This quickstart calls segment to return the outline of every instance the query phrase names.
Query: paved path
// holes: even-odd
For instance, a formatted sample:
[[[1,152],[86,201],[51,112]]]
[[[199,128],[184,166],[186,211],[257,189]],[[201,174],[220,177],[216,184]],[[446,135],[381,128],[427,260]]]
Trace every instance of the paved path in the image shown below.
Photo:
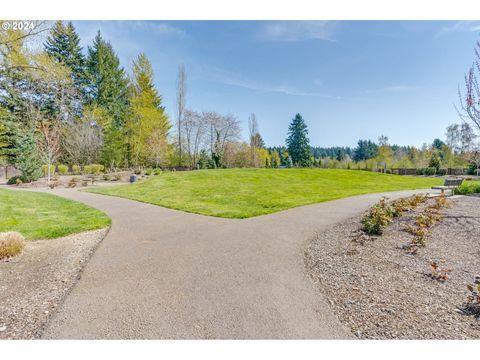
[[[44,334],[44,338],[79,339],[156,339],[173,338],[177,339],[208,338],[234,339],[307,338],[323,339],[352,337],[349,330],[343,327],[331,311],[325,299],[315,288],[304,272],[303,251],[306,243],[316,232],[359,213],[382,196],[378,194],[354,197],[291,209],[283,212],[241,220],[224,219],[191,214],[124,199],[64,189],[57,189],[50,192],[85,203],[106,212],[113,220],[112,228],[86,267],[80,280],[52,318]],[[408,191],[396,193],[392,198],[413,193]]]

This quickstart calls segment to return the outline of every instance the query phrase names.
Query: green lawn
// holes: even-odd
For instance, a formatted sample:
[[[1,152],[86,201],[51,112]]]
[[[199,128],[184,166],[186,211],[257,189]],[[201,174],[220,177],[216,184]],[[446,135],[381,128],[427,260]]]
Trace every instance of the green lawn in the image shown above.
[[[371,172],[347,170],[304,169],[224,169],[220,170],[205,170],[186,172],[172,172],[159,175],[138,183],[111,187],[92,188],[85,191],[123,197],[166,207],[201,214],[229,218],[244,218],[271,213],[294,207],[362,194],[377,192],[429,188],[434,185],[441,185],[444,180],[438,179],[379,174]]]
[[[14,190],[0,189],[0,232],[9,231],[18,231],[28,240],[54,238],[84,231],[103,228],[109,226],[112,221],[104,213],[80,203],[49,194]]]

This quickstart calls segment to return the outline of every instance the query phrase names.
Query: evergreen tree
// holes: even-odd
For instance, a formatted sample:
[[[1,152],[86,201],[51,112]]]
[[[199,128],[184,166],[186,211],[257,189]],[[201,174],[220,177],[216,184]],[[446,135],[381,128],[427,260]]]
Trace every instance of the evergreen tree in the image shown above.
[[[310,166],[310,161],[311,153],[308,136],[308,131],[307,126],[300,114],[296,114],[289,127],[288,136],[286,140],[287,149],[293,163],[298,166]]]
[[[102,150],[102,158],[106,166],[112,167],[121,165],[125,163],[126,153],[123,139],[125,131],[126,116],[128,105],[128,81],[124,69],[120,66],[120,62],[110,43],[106,42],[98,31],[92,46],[88,48],[88,55],[86,61],[86,69],[88,81],[88,85],[86,89],[88,101],[92,107],[98,108],[102,110],[104,114],[104,118],[109,119],[109,123],[103,127],[104,146]]]
[[[130,96],[129,101],[130,105],[126,127],[128,136],[128,143],[129,147],[128,156],[129,162],[136,166],[153,164],[157,165],[162,152],[166,152],[167,139],[167,135],[171,125],[165,112],[165,109],[161,105],[162,100],[153,83],[153,70],[151,64],[146,55],[142,53],[138,57],[133,63],[133,77],[130,89]]]
[[[362,161],[374,158],[377,156],[378,152],[378,145],[373,142],[370,140],[359,140],[358,143],[357,147],[354,151],[353,159],[356,161]]]
[[[87,85],[86,68],[85,69],[86,62],[85,57],[82,52],[82,48],[80,45],[80,38],[76,32],[75,28],[71,22],[65,25],[63,21],[57,21],[51,30],[49,35],[44,45],[45,52],[54,59],[67,67],[71,70],[72,79],[80,95],[85,95],[85,86]]]
[[[110,43],[105,41],[99,31],[94,40],[92,47],[88,47],[88,54],[86,62],[87,68],[86,68],[88,80],[88,94],[90,102],[104,109],[113,119],[115,127],[123,127],[125,120],[125,115],[128,103],[128,81],[124,69],[120,66],[120,62]]]
[[[34,131],[29,131],[24,134],[20,137],[16,147],[15,167],[21,171],[23,181],[28,182],[34,181],[42,176],[42,171],[41,167],[42,163],[39,158],[39,154],[36,140]]]

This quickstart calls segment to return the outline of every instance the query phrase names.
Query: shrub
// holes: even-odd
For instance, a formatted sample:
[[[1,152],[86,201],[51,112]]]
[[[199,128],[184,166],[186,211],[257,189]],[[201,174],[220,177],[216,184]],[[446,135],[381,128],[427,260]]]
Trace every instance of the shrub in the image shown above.
[[[61,164],[57,166],[59,174],[64,175],[66,175],[68,172],[68,166],[66,165]]]
[[[22,182],[29,182],[37,180],[42,176],[42,169],[41,167],[42,163],[38,155],[39,154],[38,150],[35,136],[34,132],[29,132],[20,138],[16,150],[15,167],[20,170],[22,177]]]
[[[153,169],[149,168],[147,168],[145,172],[145,175],[149,176],[152,175],[153,171]]]
[[[76,187],[76,186],[79,181],[79,179],[75,177],[73,177],[73,179],[72,177],[68,183],[68,187],[70,188],[72,188]]]
[[[42,169],[44,176],[48,176],[48,170],[49,166],[47,165],[42,165]],[[55,167],[54,165],[50,165],[50,175],[53,175],[55,172]]]
[[[431,261],[430,264],[431,270],[430,277],[435,280],[442,282],[444,282],[448,279],[448,275],[451,271],[451,269],[441,268],[439,266],[437,261]]]
[[[424,175],[428,176],[432,176],[436,174],[436,168],[434,167],[429,167],[424,169]]]
[[[72,165],[72,173],[75,175],[80,175],[81,173],[81,167],[78,165]]]
[[[91,169],[91,173],[97,175],[101,172],[104,171],[104,166],[99,164],[92,164],[90,165]]]
[[[382,198],[379,202],[372,206],[363,217],[361,221],[364,231],[369,234],[381,235],[386,227],[391,223],[395,211],[391,205],[386,202],[387,198]]]
[[[473,315],[476,317],[480,317],[480,276],[476,276],[473,284],[468,284],[467,287],[469,294],[462,310],[463,313],[467,315]]]
[[[424,171],[423,170],[425,169],[421,168],[417,168],[416,171],[416,175],[424,175]]]
[[[12,257],[17,255],[21,253],[25,246],[25,239],[20,233],[16,232],[5,232],[0,234],[0,259],[8,257]]]
[[[90,174],[94,173],[91,171],[93,171],[91,165],[85,165],[83,168],[84,175],[85,174]]]
[[[135,175],[140,175],[142,173],[141,169],[135,169],[134,172]]]
[[[104,181],[110,181],[111,177],[109,174],[104,174],[102,177]]]
[[[122,177],[121,176],[120,174],[116,174],[114,175],[112,180],[116,181],[120,181]]]
[[[467,195],[470,194],[476,193],[480,193],[480,182],[476,182],[470,181],[466,183],[464,182],[462,185],[455,189],[455,194]]]
[[[158,168],[155,168],[153,171],[153,175],[160,175],[162,172],[162,170]]]
[[[437,175],[442,176],[448,175],[447,174],[447,169],[443,168],[441,168],[437,170]]]
[[[10,178],[9,178],[7,182],[8,185],[18,185],[20,181],[22,184],[24,181],[24,180],[23,176],[14,176]]]

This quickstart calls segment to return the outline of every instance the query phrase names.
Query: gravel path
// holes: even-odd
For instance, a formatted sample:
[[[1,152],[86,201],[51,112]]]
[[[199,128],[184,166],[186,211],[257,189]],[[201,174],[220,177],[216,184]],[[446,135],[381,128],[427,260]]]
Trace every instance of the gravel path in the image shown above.
[[[314,233],[358,214],[380,198],[383,194],[372,194],[301,207],[269,215],[240,220],[209,217],[177,211],[121,198],[92,194],[70,189],[55,189],[53,193],[86,203],[107,213],[113,220],[111,231],[98,248],[82,275],[81,279],[51,320],[44,334],[44,338],[103,339],[158,339],[171,338],[182,339],[203,338],[239,339],[304,338],[351,338],[351,332],[339,322],[323,296],[312,284],[305,272],[303,257],[306,242]],[[408,195],[414,192],[399,192],[395,196]]]
[[[419,250],[418,255],[409,255],[401,246],[409,242],[411,235],[403,231],[403,225],[413,221],[411,214],[395,222],[382,237],[362,245],[352,242],[353,235],[359,228],[359,216],[319,234],[312,242],[306,252],[306,263],[308,271],[318,287],[327,297],[337,315],[359,338],[388,339],[480,339],[480,319],[465,315],[458,311],[468,295],[466,287],[480,272],[480,197],[456,197],[452,200],[452,206],[443,210],[444,220],[435,225],[426,247]],[[445,282],[440,282],[431,278],[430,261],[437,261],[441,268],[453,270]]]
[[[98,244],[106,235],[108,229],[101,229],[50,240],[28,241],[24,252],[20,255],[11,259],[0,260],[0,339],[30,339],[38,337],[52,313],[78,279],[81,270]]]

